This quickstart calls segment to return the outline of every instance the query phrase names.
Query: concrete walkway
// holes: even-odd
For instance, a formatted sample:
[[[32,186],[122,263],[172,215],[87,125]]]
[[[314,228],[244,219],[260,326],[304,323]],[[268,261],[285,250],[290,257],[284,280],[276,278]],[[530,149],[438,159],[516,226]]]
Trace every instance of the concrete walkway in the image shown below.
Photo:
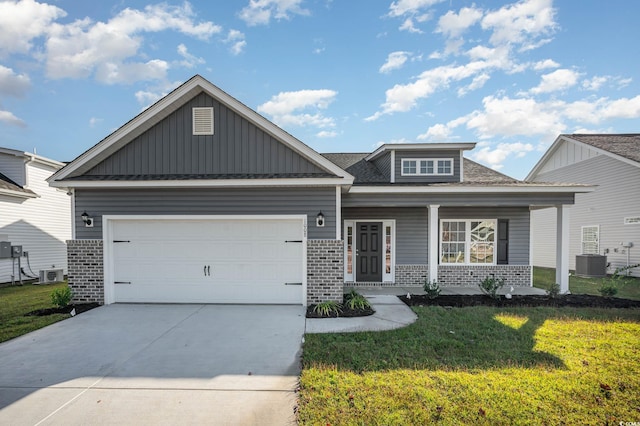
[[[306,333],[328,333],[351,332],[378,331],[395,329],[407,326],[413,323],[417,318],[414,312],[396,296],[411,294],[417,295],[425,293],[422,287],[356,287],[355,290],[366,297],[372,305],[376,313],[366,317],[344,318],[306,319]],[[441,295],[466,295],[483,294],[477,286],[441,287]],[[547,294],[544,290],[532,287],[505,287],[498,293],[503,294],[510,293],[514,295],[542,295]],[[345,292],[351,289],[346,287]]]

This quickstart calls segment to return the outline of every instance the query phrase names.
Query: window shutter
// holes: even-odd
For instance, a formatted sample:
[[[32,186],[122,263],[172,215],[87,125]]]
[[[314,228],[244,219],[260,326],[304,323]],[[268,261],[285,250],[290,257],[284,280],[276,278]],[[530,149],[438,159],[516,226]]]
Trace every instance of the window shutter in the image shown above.
[[[497,264],[508,264],[508,257],[509,235],[509,221],[505,219],[498,219],[498,233],[497,238],[498,242],[497,251]]]
[[[193,121],[193,135],[214,135],[213,107],[197,107],[192,109]]]

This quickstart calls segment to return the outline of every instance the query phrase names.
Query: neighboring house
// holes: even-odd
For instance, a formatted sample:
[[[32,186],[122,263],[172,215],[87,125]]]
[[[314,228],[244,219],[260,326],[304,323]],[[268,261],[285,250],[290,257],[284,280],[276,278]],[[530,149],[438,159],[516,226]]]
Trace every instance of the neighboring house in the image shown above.
[[[421,286],[426,278],[444,285],[476,284],[488,275],[506,278],[509,285],[531,286],[529,206],[534,205],[572,205],[575,193],[592,189],[586,186],[525,183],[510,178],[464,158],[463,152],[474,148],[474,143],[384,145],[371,153],[321,155],[200,76],[195,76],[74,160],[48,180],[52,186],[71,188],[75,209],[75,239],[69,242],[69,282],[78,299],[104,302],[314,303],[325,300],[341,300],[345,285]],[[560,241],[566,241],[566,228],[558,227]],[[569,271],[564,263],[558,269]]]
[[[22,275],[22,279],[26,279],[30,276],[39,276],[40,270],[61,269],[66,274],[67,264],[66,241],[71,238],[71,197],[63,190],[50,187],[46,180],[55,172],[63,167],[63,163],[29,153],[0,147],[0,241],[7,241],[16,246],[21,246],[26,255],[20,256],[20,264],[27,275]],[[2,258],[0,260],[0,283],[19,281],[21,277],[17,258]]]
[[[610,274],[617,268],[640,263],[640,134],[564,134],[559,136],[525,179],[530,182],[574,182],[598,186],[594,192],[576,195],[575,205],[571,209],[569,264],[570,269],[575,269],[576,254],[606,254]],[[556,219],[553,209],[535,210],[532,215],[533,241],[533,265],[553,268],[556,250],[553,239]],[[640,268],[630,270],[632,276],[640,277]]]

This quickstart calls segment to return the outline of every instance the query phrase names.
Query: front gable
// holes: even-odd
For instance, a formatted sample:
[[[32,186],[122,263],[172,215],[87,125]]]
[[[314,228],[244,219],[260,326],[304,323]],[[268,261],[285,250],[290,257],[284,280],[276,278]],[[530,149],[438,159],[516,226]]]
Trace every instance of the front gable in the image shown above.
[[[201,92],[168,116],[82,175],[76,175],[85,177],[114,176],[171,176],[175,178],[194,175],[235,177],[278,176],[327,176],[327,172],[251,122],[245,117],[235,112],[205,92]],[[193,108],[213,108],[213,134],[203,135],[193,134]]]
[[[49,179],[51,186],[66,187],[153,186],[157,187],[204,186],[349,185],[353,182],[353,176],[326,159],[306,145],[200,76],[196,75],[77,158]],[[193,107],[213,109],[213,128],[193,130]]]

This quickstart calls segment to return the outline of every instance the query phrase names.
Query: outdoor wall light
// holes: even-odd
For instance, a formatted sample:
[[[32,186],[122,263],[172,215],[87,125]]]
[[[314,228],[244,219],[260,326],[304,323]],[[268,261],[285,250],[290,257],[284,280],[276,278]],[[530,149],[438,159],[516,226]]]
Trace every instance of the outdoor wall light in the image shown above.
[[[93,218],[89,217],[88,213],[85,211],[84,211],[81,216],[81,218],[85,225],[85,227],[93,227]]]
[[[320,211],[316,217],[316,226],[319,227],[324,227],[325,225],[325,217],[323,213],[321,212]]]

